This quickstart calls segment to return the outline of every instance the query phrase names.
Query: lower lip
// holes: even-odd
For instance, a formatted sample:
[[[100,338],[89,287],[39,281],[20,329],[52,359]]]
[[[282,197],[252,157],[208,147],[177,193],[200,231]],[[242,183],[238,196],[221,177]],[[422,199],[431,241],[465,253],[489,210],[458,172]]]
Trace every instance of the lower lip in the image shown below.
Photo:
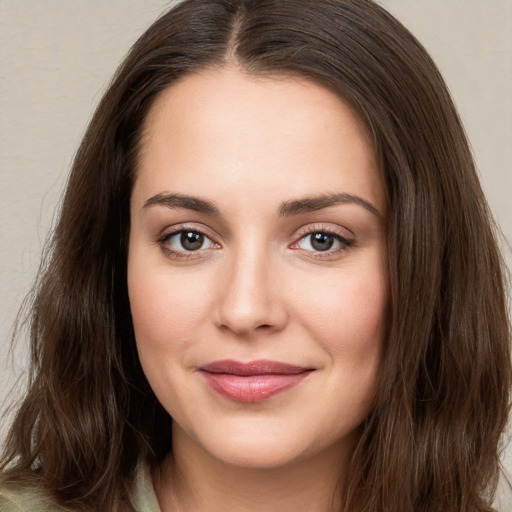
[[[268,374],[244,376],[220,373],[213,373],[201,371],[202,376],[204,377],[209,387],[224,397],[236,402],[249,403],[254,403],[263,401],[296,386],[310,374],[310,370],[299,373],[289,374]]]

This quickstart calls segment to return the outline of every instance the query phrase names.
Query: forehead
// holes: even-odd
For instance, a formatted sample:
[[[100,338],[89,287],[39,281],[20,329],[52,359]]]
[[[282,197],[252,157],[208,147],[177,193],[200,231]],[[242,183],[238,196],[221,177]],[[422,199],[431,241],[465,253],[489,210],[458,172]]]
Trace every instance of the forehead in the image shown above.
[[[328,89],[309,80],[287,76],[261,77],[249,75],[238,69],[227,68],[203,71],[186,76],[162,92],[156,99],[146,119],[141,144],[136,187],[146,189],[147,195],[178,187],[180,193],[196,194],[199,187],[210,193],[225,188],[238,192],[236,185],[243,185],[244,194],[265,189],[266,197],[286,193],[290,196],[340,192],[359,193],[363,190],[380,206],[384,204],[383,188],[370,135],[364,123],[349,105]]]

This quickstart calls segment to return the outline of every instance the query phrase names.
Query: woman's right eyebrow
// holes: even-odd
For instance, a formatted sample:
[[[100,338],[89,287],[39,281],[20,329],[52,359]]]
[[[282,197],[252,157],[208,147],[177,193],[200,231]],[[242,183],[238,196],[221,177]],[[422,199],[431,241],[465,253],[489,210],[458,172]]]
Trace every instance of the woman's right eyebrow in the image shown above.
[[[145,202],[143,206],[143,210],[153,206],[164,206],[172,209],[179,208],[187,209],[201,213],[216,216],[221,216],[220,212],[213,202],[195,197],[181,194],[173,194],[161,193],[152,197]]]

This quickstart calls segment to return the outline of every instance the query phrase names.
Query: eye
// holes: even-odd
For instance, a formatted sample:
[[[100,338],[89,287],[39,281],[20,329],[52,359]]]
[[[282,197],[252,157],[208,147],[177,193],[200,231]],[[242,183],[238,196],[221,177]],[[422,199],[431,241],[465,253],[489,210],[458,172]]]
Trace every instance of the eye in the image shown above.
[[[307,251],[329,253],[335,253],[348,247],[353,243],[349,240],[339,235],[325,231],[316,231],[307,234],[301,238],[295,245],[295,247]]]
[[[176,253],[193,252],[214,247],[217,245],[202,232],[186,229],[181,229],[183,230],[176,231],[168,235],[161,241],[166,250],[172,253]]]

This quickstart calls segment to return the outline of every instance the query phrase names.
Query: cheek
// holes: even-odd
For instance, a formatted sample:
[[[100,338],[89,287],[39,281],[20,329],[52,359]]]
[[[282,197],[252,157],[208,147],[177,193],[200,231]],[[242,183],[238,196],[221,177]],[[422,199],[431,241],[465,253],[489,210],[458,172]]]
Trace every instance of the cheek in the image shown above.
[[[155,262],[148,264],[149,257],[145,256],[138,258],[136,252],[131,253],[128,266],[128,287],[130,304],[138,354],[143,370],[160,403],[170,412],[180,408],[180,403],[185,407],[177,378],[181,373],[184,356],[205,317],[205,311],[209,310],[208,304],[202,302],[210,295],[204,291],[204,281],[200,287],[199,280],[191,279],[185,280],[174,274],[168,265]]]
[[[174,274],[168,265],[153,265],[143,264],[136,254],[129,259],[128,272],[128,285],[130,304],[137,344],[151,347],[151,349],[166,350],[177,344],[183,344],[201,324],[211,309],[208,299],[212,295],[208,291],[207,280],[187,276],[186,280],[178,273]]]
[[[321,339],[340,339],[340,344],[334,344],[332,348],[343,350],[354,344],[356,348],[363,348],[367,343],[370,347],[384,338],[387,320],[389,296],[388,285],[383,273],[370,271],[364,274],[356,273],[344,276],[339,279],[333,279],[327,283],[322,288],[321,292],[307,298],[307,303],[302,308],[309,324],[314,326]]]

